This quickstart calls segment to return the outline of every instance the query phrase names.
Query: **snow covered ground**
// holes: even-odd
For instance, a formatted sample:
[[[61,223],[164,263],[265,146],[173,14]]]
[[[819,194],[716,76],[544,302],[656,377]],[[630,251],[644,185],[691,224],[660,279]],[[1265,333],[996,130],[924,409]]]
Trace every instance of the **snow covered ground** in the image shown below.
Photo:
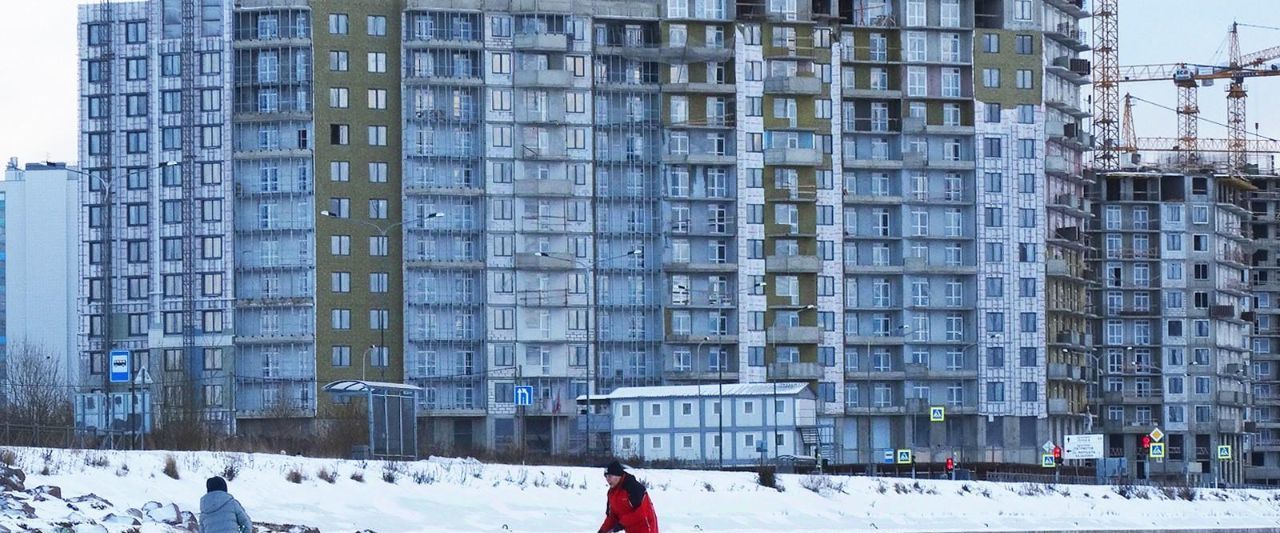
[[[409,463],[316,459],[276,455],[203,452],[114,452],[9,448],[16,456],[15,466],[26,472],[26,493],[5,493],[0,499],[0,531],[47,527],[64,521],[99,522],[111,512],[120,523],[76,531],[126,531],[131,508],[145,532],[186,531],[182,526],[162,526],[157,519],[181,517],[183,511],[196,512],[206,477],[237,470],[228,486],[256,522],[312,526],[326,532],[369,530],[380,532],[438,531],[595,532],[603,516],[605,483],[601,469],[487,464],[468,460],[439,458]],[[1113,487],[972,482],[779,475],[782,491],[758,486],[755,474],[666,470],[634,470],[650,489],[663,532],[868,531],[987,531],[1254,528],[1280,530],[1280,492],[1248,490],[1198,490],[1192,502],[1151,489],[1138,489],[1126,499]],[[34,520],[4,509],[4,500],[24,500],[38,516]],[[65,502],[92,493],[110,504],[74,503],[75,512]],[[42,484],[60,487],[60,497],[33,495]],[[178,480],[163,473],[167,455],[175,458]],[[297,484],[288,479],[294,471],[302,477]],[[322,471],[334,474],[331,482],[322,479]]]

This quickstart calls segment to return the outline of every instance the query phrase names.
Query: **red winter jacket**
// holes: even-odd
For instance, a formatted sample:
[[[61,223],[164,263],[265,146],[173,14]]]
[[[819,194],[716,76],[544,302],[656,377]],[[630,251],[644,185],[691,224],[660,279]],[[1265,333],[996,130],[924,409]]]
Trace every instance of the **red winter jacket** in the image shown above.
[[[659,533],[655,510],[644,486],[630,474],[625,474],[621,482],[610,488],[607,495],[606,519],[598,531],[606,533],[620,528],[627,533]]]

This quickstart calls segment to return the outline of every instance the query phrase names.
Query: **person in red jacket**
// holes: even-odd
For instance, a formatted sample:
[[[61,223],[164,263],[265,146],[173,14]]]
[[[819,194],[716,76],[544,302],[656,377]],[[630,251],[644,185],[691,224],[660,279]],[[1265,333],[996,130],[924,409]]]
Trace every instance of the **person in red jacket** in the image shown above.
[[[619,461],[613,461],[606,468],[605,477],[610,486],[607,496],[606,519],[599,529],[599,533],[607,533],[621,531],[628,533],[659,533],[657,518],[653,505],[645,487],[633,476],[627,473]]]

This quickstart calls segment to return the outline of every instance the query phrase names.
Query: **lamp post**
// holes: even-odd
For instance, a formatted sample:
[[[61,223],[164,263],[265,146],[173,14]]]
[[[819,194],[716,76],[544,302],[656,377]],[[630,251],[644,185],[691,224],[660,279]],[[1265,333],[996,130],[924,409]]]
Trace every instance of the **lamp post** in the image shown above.
[[[591,418],[593,407],[591,401],[592,391],[595,386],[593,379],[593,368],[599,359],[599,327],[598,316],[599,310],[598,267],[600,263],[631,256],[643,257],[644,251],[640,246],[623,254],[599,259],[589,263],[570,257],[561,257],[561,259],[593,271],[591,287],[591,329],[592,353],[587,362],[587,383],[586,444],[586,452],[589,457],[592,451],[591,440],[592,435]],[[534,256],[556,258],[546,252],[535,252]],[[598,378],[597,371],[594,376]]]
[[[118,274],[113,267],[114,255],[113,237],[114,213],[119,206],[119,195],[114,193],[112,179],[108,172],[107,178],[88,172],[63,166],[64,170],[95,180],[102,186],[104,196],[101,226],[103,246],[102,260],[105,270],[102,280],[102,294],[105,301],[102,314],[104,359],[112,347],[111,320],[113,301],[114,279]],[[165,161],[154,165],[136,169],[123,175],[126,182],[129,177],[151,171],[179,165],[179,161]],[[113,417],[112,408],[113,404],[109,396],[111,387],[110,372],[106,371],[104,375],[104,390],[107,395],[105,401],[108,411],[107,426],[111,427]],[[134,412],[136,401],[136,378],[134,370],[130,368],[130,416],[135,419]],[[132,420],[133,432],[141,440],[140,433],[141,429],[139,420]],[[51,161],[45,161],[49,165],[56,165]],[[89,192],[92,192],[92,182],[90,182]],[[130,356],[130,367],[134,364]]]
[[[388,247],[390,246],[388,235],[391,230],[408,223],[424,221],[445,216],[443,212],[436,212],[417,217],[410,218],[384,226],[368,221],[343,217],[327,210],[321,210],[320,215],[331,218],[363,224],[368,226],[377,231],[378,235],[384,239]],[[380,312],[378,317],[379,333],[379,358],[380,376],[385,376],[385,369],[389,362],[389,350],[385,342],[385,331],[389,321],[391,311],[388,305],[385,317]],[[384,294],[390,294],[390,271],[388,271],[387,287],[385,287]],[[362,382],[364,379],[364,369],[362,364]]]

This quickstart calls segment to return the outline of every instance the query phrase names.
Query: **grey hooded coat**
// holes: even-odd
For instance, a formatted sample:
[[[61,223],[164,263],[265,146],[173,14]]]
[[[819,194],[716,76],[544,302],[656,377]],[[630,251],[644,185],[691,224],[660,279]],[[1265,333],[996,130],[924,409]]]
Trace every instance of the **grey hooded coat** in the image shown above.
[[[227,492],[218,490],[206,493],[200,500],[200,533],[252,533],[253,529],[251,520],[239,502]]]

